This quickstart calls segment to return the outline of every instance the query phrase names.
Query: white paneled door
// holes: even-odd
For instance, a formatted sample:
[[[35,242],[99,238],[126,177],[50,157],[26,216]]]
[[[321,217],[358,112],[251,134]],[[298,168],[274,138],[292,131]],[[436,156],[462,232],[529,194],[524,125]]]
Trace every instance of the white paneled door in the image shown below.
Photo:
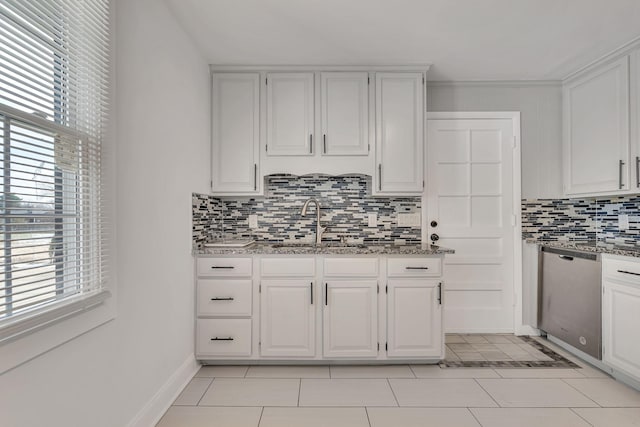
[[[427,221],[429,238],[439,236],[438,244],[455,249],[455,254],[445,256],[444,280],[446,290],[444,300],[444,327],[446,332],[512,332],[514,328],[514,199],[513,151],[515,146],[512,119],[428,119],[428,166]]]

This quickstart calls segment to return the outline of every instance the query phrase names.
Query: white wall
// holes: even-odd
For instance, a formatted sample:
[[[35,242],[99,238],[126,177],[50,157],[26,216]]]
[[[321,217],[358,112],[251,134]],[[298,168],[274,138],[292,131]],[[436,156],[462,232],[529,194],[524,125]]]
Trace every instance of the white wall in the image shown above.
[[[208,66],[162,2],[157,0],[117,0],[117,36],[116,57],[117,63],[115,116],[117,120],[117,138],[108,149],[115,153],[116,209],[117,246],[112,254],[118,269],[112,272],[117,288],[117,318],[0,376],[0,425],[14,427],[31,426],[66,427],[71,426],[116,427],[127,425],[179,368],[193,359],[193,267],[191,254],[191,191],[207,192],[209,177],[209,91]]]
[[[428,89],[428,111],[521,111],[522,171],[522,198],[559,198],[562,193],[562,150],[561,146],[562,136],[562,117],[561,88],[560,84],[523,83],[492,83],[488,82],[476,83],[444,83],[430,82]]]

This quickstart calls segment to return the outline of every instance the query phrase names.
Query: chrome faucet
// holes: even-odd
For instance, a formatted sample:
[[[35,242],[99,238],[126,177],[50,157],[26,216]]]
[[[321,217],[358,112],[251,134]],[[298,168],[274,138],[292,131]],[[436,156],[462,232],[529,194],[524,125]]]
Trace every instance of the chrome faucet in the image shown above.
[[[320,203],[314,198],[309,198],[304,204],[301,210],[301,214],[302,216],[306,215],[307,209],[310,203],[314,203],[316,207],[317,222],[316,223],[316,239],[315,244],[317,245],[321,244],[322,238],[322,233],[327,229],[322,227],[321,226],[321,212]]]

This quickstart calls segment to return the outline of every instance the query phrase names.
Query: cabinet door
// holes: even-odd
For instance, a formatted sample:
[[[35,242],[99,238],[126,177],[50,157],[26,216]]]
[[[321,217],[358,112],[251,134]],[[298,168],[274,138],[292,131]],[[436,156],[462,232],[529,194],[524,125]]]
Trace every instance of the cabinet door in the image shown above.
[[[368,116],[369,112],[368,95],[368,72],[331,72],[321,74],[322,107],[322,146],[321,151],[323,155],[368,155],[369,149]]]
[[[563,89],[564,131],[564,171],[565,193],[569,195],[583,195],[605,193],[623,193],[630,188],[630,170],[629,157],[629,60],[627,56],[565,84]]]
[[[314,73],[268,73],[267,78],[267,110],[266,114],[267,128],[267,145],[266,150],[268,156],[313,155],[314,151],[313,131],[314,127]]]
[[[631,78],[630,82],[631,86],[631,119],[630,123],[631,127],[632,165],[632,173],[631,188],[633,192],[640,192],[640,50],[635,50],[631,56]]]
[[[399,279],[389,280],[387,300],[388,357],[442,357],[443,342],[441,299],[442,291],[437,281]]]
[[[425,110],[423,79],[423,73],[376,73],[376,156],[377,160],[375,186],[374,191],[378,194],[421,194],[423,187],[423,157],[424,131],[423,127]]]
[[[640,341],[636,338],[638,329],[640,325],[640,284],[626,284],[605,280],[603,284],[604,288],[603,311],[603,325],[604,359],[605,363],[626,373],[640,380]]]
[[[303,357],[315,355],[315,302],[312,298],[313,285],[311,280],[262,280],[261,285],[261,356]]]
[[[329,358],[352,357],[377,357],[378,338],[377,327],[377,281],[331,281],[325,283],[324,318],[324,328],[323,332],[324,344],[324,356]]]
[[[259,123],[259,73],[214,73],[212,77],[212,189],[213,193],[234,194],[244,194],[259,193],[260,185],[258,177]]]

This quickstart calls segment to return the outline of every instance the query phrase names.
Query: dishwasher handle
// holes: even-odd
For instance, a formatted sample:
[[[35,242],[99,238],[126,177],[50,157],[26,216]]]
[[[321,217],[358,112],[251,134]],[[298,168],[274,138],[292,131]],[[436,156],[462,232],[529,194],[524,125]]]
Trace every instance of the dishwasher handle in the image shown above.
[[[574,257],[565,255],[558,255],[559,258],[567,261],[573,261],[574,259]]]

